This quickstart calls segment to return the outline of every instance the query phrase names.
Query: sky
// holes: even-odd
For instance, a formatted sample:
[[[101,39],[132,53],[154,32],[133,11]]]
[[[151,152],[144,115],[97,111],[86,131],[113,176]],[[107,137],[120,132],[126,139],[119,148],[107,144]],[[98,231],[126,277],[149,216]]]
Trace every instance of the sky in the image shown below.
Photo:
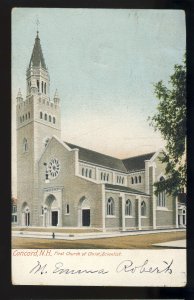
[[[162,139],[159,132],[155,132],[149,124],[148,117],[154,115],[157,111],[157,100],[154,94],[153,84],[161,80],[168,84],[169,76],[173,74],[173,65],[182,63],[186,47],[185,18],[184,11],[178,10],[141,10],[119,9],[71,9],[37,8],[14,8],[12,12],[12,160],[12,175],[13,193],[16,193],[16,138],[15,115],[16,97],[20,87],[24,99],[26,95],[26,72],[30,59],[37,31],[37,18],[39,21],[38,30],[44,57],[50,76],[50,97],[53,98],[56,88],[61,99],[62,129],[62,139],[69,142],[109,155],[120,158],[124,158],[154,151],[164,147],[165,143]]]

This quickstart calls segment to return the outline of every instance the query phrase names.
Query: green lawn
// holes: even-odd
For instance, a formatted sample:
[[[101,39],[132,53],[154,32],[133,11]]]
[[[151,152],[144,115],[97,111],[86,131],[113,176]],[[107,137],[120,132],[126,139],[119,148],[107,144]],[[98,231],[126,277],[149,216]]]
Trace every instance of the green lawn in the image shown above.
[[[12,237],[12,248],[40,249],[44,248],[57,249],[101,249],[158,249],[158,247],[151,245],[153,244],[172,241],[186,239],[186,232],[174,231],[176,232],[161,233],[149,234],[134,236],[129,236],[117,237],[105,238],[82,240],[72,240],[74,241],[64,240],[43,239],[37,238],[28,238]]]

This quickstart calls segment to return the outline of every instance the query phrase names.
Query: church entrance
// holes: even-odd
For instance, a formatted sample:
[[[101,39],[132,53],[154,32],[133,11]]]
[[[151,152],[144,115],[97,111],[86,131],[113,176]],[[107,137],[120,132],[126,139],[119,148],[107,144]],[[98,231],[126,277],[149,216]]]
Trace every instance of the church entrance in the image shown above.
[[[57,226],[58,224],[58,211],[52,211],[52,226]]]
[[[84,226],[85,227],[91,226],[91,215],[90,210],[91,212],[90,205],[90,201],[84,196],[79,200],[78,207],[78,226],[80,227]]]
[[[61,209],[58,201],[55,196],[56,195],[50,194],[48,194],[42,206],[43,216],[43,226],[61,226],[60,219],[60,209]]]
[[[90,209],[82,209],[82,226],[90,226]]]

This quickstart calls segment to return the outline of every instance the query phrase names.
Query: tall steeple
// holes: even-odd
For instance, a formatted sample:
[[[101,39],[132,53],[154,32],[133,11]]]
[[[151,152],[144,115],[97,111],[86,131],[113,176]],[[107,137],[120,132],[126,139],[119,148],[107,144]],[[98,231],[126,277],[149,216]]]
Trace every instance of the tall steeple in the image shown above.
[[[50,80],[49,75],[44,58],[42,50],[39,36],[39,32],[37,30],[37,33],[32,53],[27,71],[26,75],[27,85],[27,96],[31,96],[32,94],[36,94],[49,98],[49,90]]]
[[[17,128],[17,174],[18,208],[18,224],[23,225],[41,225],[42,222],[39,214],[40,212],[40,202],[42,190],[39,186],[39,160],[45,147],[45,141],[49,139],[53,136],[61,137],[61,111],[58,94],[55,94],[55,99],[51,100],[49,94],[49,89],[50,81],[48,72],[41,47],[39,35],[37,29],[37,35],[35,35],[35,40],[31,55],[27,69],[26,73],[27,93],[24,101],[20,89],[17,96],[16,114]]]
[[[32,53],[29,65],[29,67],[40,67],[40,66],[46,70],[47,69],[46,66],[42,51],[41,45],[40,42],[39,33],[37,30],[37,35],[35,41],[34,47]]]

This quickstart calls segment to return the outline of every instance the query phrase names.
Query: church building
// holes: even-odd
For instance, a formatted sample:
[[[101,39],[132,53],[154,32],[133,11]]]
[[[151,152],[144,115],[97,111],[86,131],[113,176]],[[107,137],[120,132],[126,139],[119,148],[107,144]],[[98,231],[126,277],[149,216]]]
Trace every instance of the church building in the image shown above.
[[[19,226],[32,226],[49,227],[54,226],[63,227],[92,228],[105,231],[112,230],[122,231],[131,230],[146,230],[178,227],[178,205],[175,199],[163,192],[155,196],[153,182],[165,180],[165,168],[159,158],[163,153],[160,151],[123,159],[109,156],[64,141],[61,137],[61,113],[60,100],[57,90],[52,100],[49,93],[50,80],[48,71],[41,48],[38,31],[26,75],[26,96],[24,100],[20,89],[17,96],[17,106],[16,110],[17,118],[17,215]]]

